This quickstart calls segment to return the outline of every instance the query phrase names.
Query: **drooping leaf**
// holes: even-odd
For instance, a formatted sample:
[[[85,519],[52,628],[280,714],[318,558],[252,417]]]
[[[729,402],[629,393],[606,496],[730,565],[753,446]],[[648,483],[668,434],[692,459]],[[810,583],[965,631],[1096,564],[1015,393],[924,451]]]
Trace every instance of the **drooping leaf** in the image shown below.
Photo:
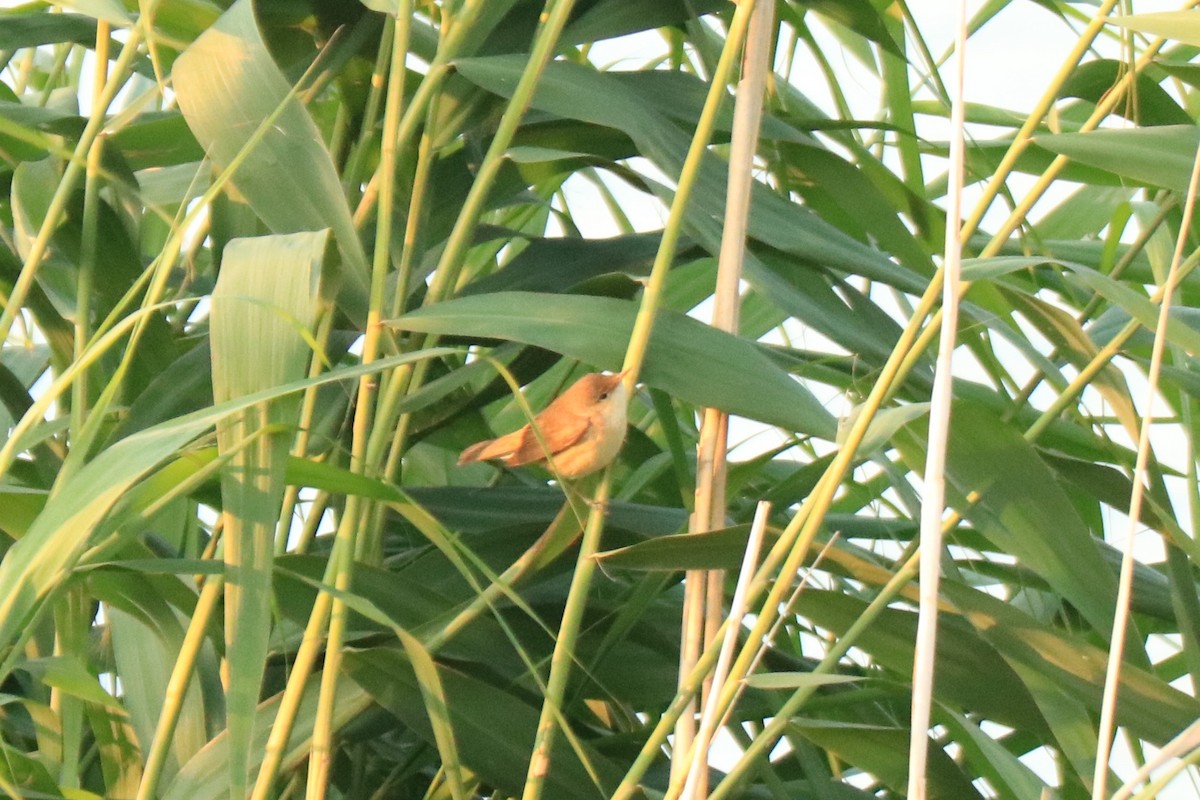
[[[1059,594],[1073,604],[1097,630],[1109,631],[1116,590],[1115,575],[1100,557],[1091,535],[1056,482],[1054,475],[1022,436],[984,409],[969,403],[958,403],[953,410],[951,424],[954,431],[948,444],[946,470],[948,482],[962,498],[974,493],[978,499],[962,508],[965,516],[1001,550],[1016,557],[1020,563],[1042,576]],[[904,451],[912,444],[901,444]]]
[[[1101,650],[1042,624],[1008,604],[984,593],[949,583],[946,588],[949,596],[982,637],[1015,667],[1023,667],[1083,703],[1093,712],[1099,712],[1107,656]],[[1153,742],[1166,742],[1193,722],[1200,710],[1200,703],[1136,666],[1126,663],[1121,674],[1121,695],[1124,702],[1118,703],[1118,724]]]
[[[279,234],[330,228],[342,259],[342,299],[355,315],[365,313],[367,262],[330,155],[314,122],[274,63],[258,29],[251,0],[239,0],[178,59],[173,70],[173,88],[192,132],[210,157],[221,167],[228,168],[267,119],[282,109],[255,147],[246,154],[233,176],[233,183],[271,230]]]
[[[997,651],[983,642],[962,618],[944,615],[938,626],[936,690],[943,702],[998,722],[1032,732],[1046,732],[1046,724],[1018,676]],[[889,670],[904,674],[911,674],[917,618],[914,612],[888,608],[857,642],[857,646],[870,654],[873,660]],[[841,633],[846,630],[860,615],[865,604],[859,599],[809,588],[798,596],[797,607],[800,614],[822,628]],[[989,676],[986,687],[976,679],[980,674]]]
[[[1138,77],[1136,91],[1130,91],[1131,97],[1136,99],[1136,105],[1131,107],[1120,104],[1113,110],[1144,126],[1169,125],[1186,125],[1192,122],[1191,116],[1150,76],[1144,73]],[[1059,96],[1078,97],[1097,104],[1108,91],[1112,90],[1127,70],[1125,62],[1109,59],[1095,59],[1080,65],[1063,85]]]
[[[681,315],[661,312],[653,330],[642,378],[649,384],[694,403],[714,407],[779,426],[830,438],[834,430],[831,415],[802,387],[790,379],[753,344],[711,328]],[[509,292],[460,298],[436,304],[391,321],[396,327],[420,332],[510,339],[547,348],[598,367],[619,368],[636,312],[635,304],[605,298]]]
[[[226,699],[230,742],[230,791],[235,797],[245,794],[249,751],[271,629],[270,590],[276,530],[284,488],[284,473],[299,409],[298,398],[289,397],[241,410],[217,425],[218,451],[232,457],[222,470],[221,485],[226,524],[223,538],[225,569],[225,627],[230,676]],[[318,314],[320,276],[329,239],[326,231],[235,240],[228,245],[212,297],[210,315],[213,396],[216,403],[241,399],[303,378],[310,354],[307,338]]]
[[[829,722],[806,718],[793,721],[791,725],[799,734],[818,744],[825,750],[836,754],[842,759],[882,778],[885,782],[894,786],[903,786],[906,780],[908,731],[904,728]],[[945,752],[938,748],[932,748],[926,774],[928,797],[948,800],[978,798],[984,797],[971,783],[972,777]]]
[[[1107,129],[1080,133],[1066,133],[1039,136],[1033,141],[1052,152],[1068,156],[1073,160],[1146,185],[1163,187],[1182,192],[1186,190],[1193,159],[1200,141],[1200,129],[1192,125],[1167,125],[1151,128]]]
[[[623,83],[601,73],[559,60],[550,64],[538,86],[533,105],[538,109],[563,117],[608,127],[616,126],[629,135],[639,147],[639,151],[669,175],[679,175],[691,135],[656,111],[651,99],[630,91]],[[755,181],[748,235],[776,248],[837,269],[870,276],[910,288],[920,286],[920,281],[864,244],[856,241],[804,208],[788,202]],[[724,172],[715,159],[706,159],[688,211],[689,224],[698,230],[717,224],[724,214]],[[501,56],[458,60],[455,67],[471,81],[500,96],[509,96],[525,60]]]
[[[29,12],[8,11],[3,14],[3,23],[0,27],[0,49],[11,51],[59,42],[73,42],[84,45],[93,45],[96,40],[96,21],[80,14],[67,13]]]

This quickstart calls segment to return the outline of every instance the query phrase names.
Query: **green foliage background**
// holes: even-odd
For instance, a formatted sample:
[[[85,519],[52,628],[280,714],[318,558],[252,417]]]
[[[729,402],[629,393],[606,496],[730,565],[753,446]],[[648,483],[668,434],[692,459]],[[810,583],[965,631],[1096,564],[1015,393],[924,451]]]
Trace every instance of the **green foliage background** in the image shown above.
[[[942,67],[903,1],[781,0],[750,216],[741,329],[735,337],[687,315],[711,297],[723,218],[732,101],[722,107],[703,161],[685,161],[720,54],[741,47],[728,37],[735,6],[720,0],[260,2],[83,0],[0,11],[0,300],[0,792],[16,797],[630,797],[668,792],[663,716],[675,708],[682,569],[737,567],[756,501],[770,499],[776,557],[757,587],[808,585],[786,604],[754,605],[757,619],[780,619],[724,729],[748,757],[713,779],[713,798],[890,798],[904,794],[915,618],[914,558],[944,225],[945,143],[922,135],[930,119],[949,116]],[[1089,4],[992,0],[971,24],[1018,12],[1073,31],[1080,45],[1032,109],[969,107],[968,179],[983,197],[964,222],[968,264],[958,351],[973,367],[957,385],[946,473],[949,504],[930,797],[1088,798],[1125,525],[1144,372],[1197,143],[1197,17],[1185,12],[1092,24]],[[1116,719],[1135,762],[1168,743],[1200,715],[1192,687],[1200,673],[1196,455],[1200,289],[1194,232],[1185,233],[1142,527],[1166,555],[1137,564]],[[582,612],[564,610],[587,504],[539,470],[454,465],[464,445],[512,429],[583,372],[621,367],[663,238],[670,261],[623,452],[613,468],[600,567]],[[694,487],[698,408],[713,406],[780,431],[779,446],[731,464],[729,529],[683,539]],[[674,244],[632,209],[669,204],[683,178],[696,182]],[[593,44],[647,30],[662,52],[612,66],[591,57]],[[874,81],[882,103],[871,118],[854,117],[840,86],[843,60]],[[531,789],[528,765],[543,704],[560,728],[541,788]],[[580,626],[564,695],[546,689],[554,641],[562,624]],[[585,239],[601,213],[618,235]],[[1027,213],[1048,186],[1058,190],[1050,210]]]

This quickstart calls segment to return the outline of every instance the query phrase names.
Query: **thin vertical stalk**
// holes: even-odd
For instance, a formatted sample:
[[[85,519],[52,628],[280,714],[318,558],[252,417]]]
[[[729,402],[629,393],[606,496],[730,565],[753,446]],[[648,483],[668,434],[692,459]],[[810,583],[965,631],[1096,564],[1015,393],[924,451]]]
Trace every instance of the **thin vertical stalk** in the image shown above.
[[[563,619],[551,658],[549,677],[544,692],[544,699],[522,796],[523,800],[536,800],[541,797],[551,765],[550,753],[559,719],[583,615],[586,609],[588,590],[597,562],[592,556],[598,549],[604,518],[603,508],[608,503],[611,479],[611,469],[605,469],[593,498],[593,510],[589,515],[580,546],[580,550],[563,614]]]
[[[150,743],[136,800],[151,800],[158,797],[158,787],[182,709],[188,686],[195,671],[196,659],[205,640],[209,623],[223,594],[223,575],[211,575],[206,581],[191,615],[182,645],[168,681],[158,722],[153,739]]]
[[[742,43],[746,36],[751,12],[756,4],[754,0],[745,0],[738,4],[726,36],[726,44],[723,50],[682,168],[675,195],[643,296],[643,300],[635,319],[623,368],[629,371],[626,381],[631,388],[636,383],[649,342],[649,337],[661,300],[664,282],[681,235],[686,204],[698,178],[700,162],[706,154],[716,117]]]
[[[1031,144],[1034,133],[1059,96],[1059,89],[1073,73],[1078,65],[1108,21],[1107,16],[1119,0],[1105,0],[1095,13],[1056,73],[1052,77],[1046,89],[1029,113],[1024,123],[1013,137],[1013,141],[994,171],[972,213],[962,224],[964,240],[968,239],[978,227],[992,202],[1001,190],[1024,150]],[[1121,93],[1114,88],[1109,94],[1115,103]]]
[[[381,43],[373,69],[368,95],[364,108],[358,141],[350,145],[352,149],[343,170],[343,188],[349,198],[361,199],[361,186],[364,176],[360,174],[371,144],[378,119],[385,83],[385,70],[390,70],[391,57],[393,53],[393,37],[389,37],[386,30],[380,38]],[[411,24],[411,15],[404,15],[407,24]],[[393,18],[389,17],[388,24],[393,24]]]
[[[395,137],[399,148],[407,148],[425,114],[426,110],[449,73],[451,60],[461,55],[460,51],[473,27],[487,7],[487,0],[466,0],[454,22],[443,29],[443,37],[433,60],[405,110]],[[357,226],[367,218],[378,197],[378,187],[379,173],[377,172],[368,185],[354,213],[354,221]]]
[[[364,364],[377,358],[386,303],[385,287],[392,245],[396,174],[399,144],[398,129],[404,107],[405,60],[408,52],[412,10],[411,0],[400,0],[396,18],[388,20],[392,35],[391,62],[385,101],[380,170],[380,207],[377,215],[376,242],[373,263],[370,304],[363,354]],[[351,468],[365,473],[372,469],[367,449],[373,432],[370,425],[375,397],[376,378],[372,376],[360,383],[354,425],[354,443]]]
[[[732,796],[742,780],[746,778],[749,767],[766,755],[799,710],[819,688],[814,684],[799,690],[780,706],[771,722],[766,725],[747,749],[738,763],[726,776],[711,796],[711,800],[723,800]],[[829,650],[812,673],[817,675],[831,672],[861,634],[874,623],[877,617],[915,576],[918,570],[919,554],[910,556],[844,634],[831,644]]]
[[[91,296],[95,283],[97,246],[100,239],[100,218],[101,156],[103,152],[103,137],[97,136],[84,167],[83,227],[79,243],[79,276],[76,283],[76,313],[74,317],[72,362],[81,362],[91,334]],[[78,698],[56,686],[50,690],[50,706],[59,717],[60,787],[79,788],[79,759],[82,755],[84,707]],[[66,591],[65,602],[55,609],[55,655],[86,658],[91,620],[91,603],[83,587],[72,587]],[[92,104],[102,103],[104,86],[108,81],[108,57],[109,25],[102,20],[96,24],[96,58],[92,81]],[[88,368],[83,367],[71,384],[71,434],[83,428],[88,411]],[[69,462],[65,462],[58,480],[64,480]]]
[[[410,1],[401,0],[395,17],[388,17],[384,35],[391,34],[390,70],[385,102],[380,170],[380,193],[366,329],[362,355],[363,365],[375,362],[378,354],[385,302],[385,285],[388,271],[395,189],[397,145],[396,135],[402,113],[405,66],[412,10]],[[312,739],[306,795],[313,800],[322,800],[326,795],[333,752],[334,708],[349,611],[340,596],[332,600],[324,664]],[[347,501],[336,535],[342,547],[334,584],[339,591],[349,590],[355,558],[361,556],[362,538],[359,534],[370,515],[370,503],[357,496],[351,496]],[[351,471],[362,474],[370,473],[367,457],[377,377],[368,373],[360,379],[356,398],[351,449]]]
[[[308,514],[294,544],[293,552],[300,554],[307,553],[316,537],[320,523],[330,504],[331,498],[330,492],[322,490],[318,492],[311,502]]]
[[[434,271],[425,300],[426,304],[436,303],[450,295],[456,285],[475,231],[494,183],[506,161],[506,153],[529,107],[545,69],[557,49],[559,39],[574,6],[574,0],[548,0],[533,40],[529,59],[498,124],[497,129],[483,158]],[[384,460],[384,448],[394,441],[385,463],[387,469],[394,470],[398,465],[409,422],[405,417],[394,436],[387,436],[381,426],[376,432],[367,456],[374,464]],[[390,385],[384,401],[388,410],[407,392],[411,392],[422,385],[427,364],[421,363],[410,369],[397,370],[390,378]],[[430,73],[412,100],[414,105],[420,100],[422,109],[434,99],[433,86],[426,90],[434,71],[431,64]],[[460,45],[464,35],[464,21],[458,20],[448,33],[448,44]],[[411,107],[400,122],[399,136],[404,137],[412,133],[406,125],[415,110]],[[416,346],[428,344],[429,340],[417,337]]]
[[[49,70],[47,71],[43,87],[36,101],[36,105],[40,107],[46,107],[53,92],[58,86],[59,81],[64,77],[69,58],[77,47],[70,43],[58,43],[53,45],[54,59]]]
[[[294,444],[292,448],[292,455],[297,458],[304,458],[307,454],[313,420],[316,410],[318,386],[311,386],[305,390],[301,404]],[[275,552],[277,556],[285,553],[293,524],[293,518],[299,499],[300,486],[289,484],[285,491],[275,538]],[[334,315],[331,309],[321,315],[315,337],[318,347],[311,361],[308,374],[310,378],[318,376],[325,367],[324,356],[328,349],[329,338],[332,331]]]
[[[681,172],[676,191],[631,335],[623,366],[628,387],[633,388],[644,359],[655,316],[661,303],[663,287],[681,232],[687,203],[695,186],[701,162],[706,153],[723,96],[748,26],[755,2],[747,0],[738,5],[730,25],[725,44]],[[609,494],[610,471],[604,471],[589,515],[556,644],[522,800],[537,800],[541,798],[555,731],[555,719],[561,709],[573,653],[595,567],[595,555],[603,525],[604,506]]]
[[[1128,516],[1128,522],[1119,578],[1117,600],[1109,651],[1099,726],[1097,753],[1092,789],[1092,800],[1102,800],[1107,794],[1108,768],[1114,734],[1119,683],[1129,619],[1135,561],[1134,545],[1140,525],[1150,447],[1149,439],[1154,420],[1154,409],[1167,339],[1167,328],[1196,200],[1200,179],[1200,147],[1195,155],[1179,232],[1171,264],[1162,288],[1162,297],[1148,372],[1145,405],[1137,447]]]
[[[958,17],[955,48],[958,56],[952,86],[952,136],[949,157],[949,191],[946,215],[944,267],[945,277],[942,306],[943,318],[932,398],[920,522],[920,562],[918,631],[915,646],[909,761],[908,796],[917,800],[924,800],[927,793],[926,773],[936,654],[943,517],[945,506],[945,463],[953,395],[953,360],[958,324],[958,299],[961,288],[961,235],[959,229],[961,215],[964,156],[966,34],[967,16],[965,0],[959,0]]]
[[[319,800],[326,796],[333,755],[334,723],[334,702],[348,615],[344,601],[323,591],[318,595],[323,598],[328,597],[328,628],[324,646],[324,662],[319,689],[317,713],[314,721],[309,753],[306,799]],[[329,566],[335,587],[340,591],[348,590],[353,571],[353,549],[356,535],[366,511],[365,504],[358,496],[349,496],[335,535],[336,545],[330,557]],[[318,609],[319,603],[315,603],[310,620],[324,618],[325,608]]]
[[[79,272],[76,290],[73,360],[80,359],[91,335],[90,315],[99,237],[101,167],[104,141],[103,137],[97,137],[95,144],[88,152],[85,170],[85,184]],[[92,104],[101,102],[101,91],[107,80],[110,26],[105,20],[99,20],[97,26]],[[72,386],[71,415],[71,431],[80,431],[87,413],[88,399],[88,371],[81,372]]]
[[[505,155],[521,122],[533,99],[538,83],[557,47],[559,38],[574,5],[574,0],[548,0],[531,51],[529,60],[515,88],[482,161],[440,258],[430,286],[427,303],[434,303],[445,298],[455,285],[477,224],[495,180],[506,161]]]
[[[80,262],[76,290],[76,304],[73,337],[73,361],[81,361],[91,334],[90,316],[99,238],[101,163],[104,138],[98,135],[92,149],[88,151],[85,172],[83,217],[80,246]],[[58,715],[61,747],[60,786],[78,788],[80,784],[79,762],[82,754],[84,709],[81,699],[54,686],[51,691],[51,707]],[[65,602],[55,610],[56,624],[56,655],[81,658],[85,662],[91,623],[91,604],[85,586],[75,586],[67,589]],[[92,103],[100,103],[107,77],[110,25],[101,19],[97,24]],[[71,387],[70,421],[72,434],[82,429],[88,412],[89,394],[88,379],[89,369],[81,368]],[[68,462],[64,462],[58,480],[64,480]]]
[[[430,131],[439,106],[439,99],[436,95],[430,102],[426,127],[418,145],[416,166],[413,178],[401,254],[391,312],[393,317],[398,317],[405,311],[412,281],[413,267],[422,251],[420,240],[428,196],[431,189],[430,178],[435,161],[433,154],[433,136]],[[379,407],[379,416],[384,430],[394,429],[387,457],[383,469],[383,477],[395,481],[407,443],[410,415],[405,415],[395,425],[395,408],[408,391],[413,377],[413,370],[401,368],[385,376]]]
[[[685,574],[685,592],[681,610],[681,634],[678,673],[679,686],[677,691],[682,692],[685,679],[693,671],[703,652],[703,613],[706,581],[704,572],[700,570],[688,570]],[[689,700],[684,712],[679,716],[674,728],[674,737],[671,744],[671,768],[670,781],[673,785],[686,777],[685,754],[689,752],[694,742],[696,730],[696,714],[697,704],[695,700]],[[706,467],[701,462],[698,466],[698,473]],[[689,519],[696,519],[695,510]]]
[[[427,129],[420,140],[400,260],[391,315],[396,318],[404,312],[411,284],[413,265],[418,257],[420,236],[427,195],[430,189],[429,181],[434,161],[432,154],[432,138]],[[385,377],[385,389],[381,398],[379,416],[386,430],[393,427],[394,409],[408,390],[413,371],[401,368]],[[396,478],[407,442],[410,417],[406,414],[395,428],[382,473],[390,481]],[[431,118],[438,105],[436,97],[431,106]]]
[[[30,248],[0,316],[0,342],[6,342],[15,320],[22,310],[53,235],[61,222],[69,199],[82,172],[86,169],[87,155],[106,123],[105,114],[124,83],[138,52],[142,34],[141,27],[133,27],[82,133],[48,206],[44,220]]]
[[[739,313],[739,287],[743,266],[753,175],[753,161],[756,152],[771,52],[775,17],[774,0],[758,0],[749,25],[743,59],[744,70],[737,87],[729,161],[724,226],[719,255],[712,326],[736,335]],[[699,533],[722,527],[727,507],[725,492],[728,439],[728,414],[715,408],[704,409],[698,447],[695,504],[689,523],[689,533]],[[679,668],[680,680],[692,671],[702,649],[710,643],[721,621],[724,589],[724,571],[689,570],[686,575]],[[690,770],[685,755],[692,747],[696,723],[693,713],[684,713],[678,721],[672,746],[672,784],[687,779],[694,797],[707,795],[707,774]]]
[[[717,725],[724,714],[716,701],[725,688],[741,623],[747,607],[747,589],[753,578],[758,557],[770,514],[770,502],[759,501],[744,555],[741,569],[721,642],[721,649],[712,678],[708,699],[705,704],[687,775],[687,779],[679,796],[683,800],[695,800],[707,793],[708,753]],[[674,794],[669,788],[665,800],[671,800]],[[711,647],[718,639],[714,636],[708,640]],[[766,0],[762,6],[771,6],[770,0]]]
[[[279,773],[286,747],[302,701],[305,687],[310,676],[317,657],[325,643],[324,631],[333,597],[327,592],[321,591],[317,595],[302,637],[266,743],[255,784],[250,796],[251,800],[264,800],[272,796],[274,782]],[[335,541],[323,580],[329,581],[336,572],[344,547],[342,542]]]

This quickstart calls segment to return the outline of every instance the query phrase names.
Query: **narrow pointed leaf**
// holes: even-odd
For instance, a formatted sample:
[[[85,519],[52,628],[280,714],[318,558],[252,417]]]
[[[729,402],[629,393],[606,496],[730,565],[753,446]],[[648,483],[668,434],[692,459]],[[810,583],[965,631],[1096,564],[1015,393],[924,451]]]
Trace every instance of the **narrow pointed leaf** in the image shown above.
[[[697,405],[710,406],[792,430],[832,438],[835,426],[831,414],[805,389],[775,365],[756,344],[711,328],[683,315],[663,311],[657,316],[641,378],[647,383]],[[636,313],[636,304],[609,298],[512,292],[466,297],[435,304],[391,322],[397,328],[432,333],[508,339],[550,349],[601,368],[619,369]]]
[[[953,410],[946,471],[948,481],[962,497],[977,492],[977,502],[965,504],[964,515],[1001,550],[1016,557],[1021,564],[1042,576],[1052,588],[1075,606],[1096,630],[1109,631],[1116,594],[1116,577],[1107,563],[1101,558],[1093,539],[1048,466],[1022,436],[987,410],[974,404],[959,402]],[[914,463],[923,462],[923,447],[919,453],[899,436],[906,459]],[[914,423],[913,430],[924,427],[922,423]]]

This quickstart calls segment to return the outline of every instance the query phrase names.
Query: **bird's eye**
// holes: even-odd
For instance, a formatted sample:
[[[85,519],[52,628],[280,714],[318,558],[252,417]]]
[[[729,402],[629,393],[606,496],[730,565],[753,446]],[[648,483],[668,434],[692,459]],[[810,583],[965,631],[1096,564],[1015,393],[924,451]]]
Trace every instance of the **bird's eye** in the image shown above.
[[[609,396],[610,393],[606,391],[599,394],[599,400],[606,400]]]

